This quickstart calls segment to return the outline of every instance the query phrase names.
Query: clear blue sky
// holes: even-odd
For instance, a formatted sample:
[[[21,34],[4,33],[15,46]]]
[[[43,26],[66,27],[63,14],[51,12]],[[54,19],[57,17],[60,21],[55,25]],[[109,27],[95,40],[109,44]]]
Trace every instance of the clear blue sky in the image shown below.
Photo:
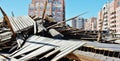
[[[102,8],[103,4],[104,4],[108,1],[106,0],[65,0],[66,4],[66,17],[67,19],[79,14],[83,12],[87,11],[89,12],[85,15],[83,15],[83,17],[88,18],[92,17],[93,16],[97,17],[98,13],[98,11]],[[5,11],[8,15],[9,16],[11,16],[11,11],[13,11],[15,16],[20,16],[29,14],[28,13],[28,6],[31,2],[33,0],[0,0],[0,5]],[[2,17],[1,14],[0,12],[0,17]]]

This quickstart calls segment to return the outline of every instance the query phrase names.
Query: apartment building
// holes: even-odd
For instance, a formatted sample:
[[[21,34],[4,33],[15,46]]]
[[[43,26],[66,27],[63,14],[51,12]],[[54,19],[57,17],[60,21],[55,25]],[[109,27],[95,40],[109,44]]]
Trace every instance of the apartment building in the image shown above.
[[[103,5],[103,7],[98,14],[98,21],[97,19],[98,23],[97,27],[98,31],[100,29],[101,25],[102,27],[102,30],[108,31],[113,35],[111,36],[116,37],[116,34],[119,33],[119,29],[118,25],[119,27],[118,23],[120,23],[119,16],[120,18],[119,14],[120,14],[119,10],[120,4],[120,0],[114,0],[110,2],[107,2],[107,3]],[[102,24],[103,24],[103,26],[102,26]]]
[[[120,37],[120,12],[120,8],[119,6],[116,10],[116,13],[119,13],[119,14],[116,14],[116,37]]]
[[[96,17],[93,17],[89,18],[86,22],[85,20],[85,24],[84,27],[85,25],[85,30],[91,30],[92,31],[97,30],[97,18]]]
[[[102,25],[102,18],[103,20],[102,10],[98,13],[97,24],[97,30],[100,30]]]
[[[45,2],[48,1],[46,12],[45,14],[48,15],[52,15],[54,19],[58,22],[66,20],[65,19],[65,5],[64,0],[32,0],[32,3],[30,4],[29,5],[28,15],[31,16],[37,16],[41,18],[42,18],[43,10],[44,10]]]
[[[84,29],[84,23],[86,19],[78,17],[78,18],[73,19],[72,23],[72,27],[75,28],[80,29]]]
[[[79,29],[84,29],[84,23],[85,19],[83,18],[77,18],[76,28]]]
[[[88,20],[90,19],[87,19],[84,24],[85,28],[84,26],[84,30],[91,30],[91,21]]]
[[[74,19],[72,21],[72,27],[75,28],[76,28],[76,25],[77,21],[78,20]]]

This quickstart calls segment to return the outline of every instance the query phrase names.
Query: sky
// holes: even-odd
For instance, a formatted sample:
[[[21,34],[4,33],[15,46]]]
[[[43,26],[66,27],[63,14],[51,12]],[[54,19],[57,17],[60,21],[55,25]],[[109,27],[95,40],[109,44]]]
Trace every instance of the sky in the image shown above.
[[[107,1],[108,0],[65,0],[66,10],[66,19],[68,19],[75,16],[80,14],[84,12],[88,12],[84,15],[80,17],[88,18],[93,17],[97,17],[98,13],[103,6]],[[31,2],[33,0],[0,0],[0,5],[7,14],[8,16],[12,16],[11,12],[13,11],[14,15],[15,16],[19,16],[28,15],[28,6]],[[2,17],[2,15],[0,12],[0,17]]]

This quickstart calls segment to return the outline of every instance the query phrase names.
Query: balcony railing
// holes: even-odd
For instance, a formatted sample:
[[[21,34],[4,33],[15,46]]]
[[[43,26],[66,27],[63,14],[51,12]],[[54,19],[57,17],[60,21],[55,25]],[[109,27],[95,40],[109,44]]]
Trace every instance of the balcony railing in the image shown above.
[[[110,17],[112,18],[110,19],[115,19],[116,17],[116,15],[114,15]]]
[[[116,23],[116,20],[112,21],[110,22],[112,23]]]
[[[116,11],[113,12],[109,14],[112,14],[110,15],[116,14]]]

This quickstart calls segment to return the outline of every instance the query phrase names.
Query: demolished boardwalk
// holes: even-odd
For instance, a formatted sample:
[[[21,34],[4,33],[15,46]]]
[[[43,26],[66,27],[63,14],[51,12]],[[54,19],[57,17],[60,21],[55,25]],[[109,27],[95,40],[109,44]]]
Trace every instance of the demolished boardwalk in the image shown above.
[[[83,59],[89,61],[108,61],[110,60],[119,61],[120,55],[120,45],[118,44],[110,44],[95,42],[93,42],[93,40],[97,40],[97,36],[96,36],[98,31],[86,31],[79,29],[75,29],[69,26],[65,25],[65,21],[60,22],[58,23],[51,17],[47,15],[46,14],[45,19],[40,18],[36,16],[35,17],[25,16],[13,17],[8,17],[2,9],[1,10],[3,14],[3,18],[1,19],[0,20],[0,42],[0,61],[68,61],[75,60],[80,61]],[[68,20],[67,21],[71,20],[81,15],[81,14]],[[103,35],[107,34],[103,32]],[[90,58],[86,57],[87,56],[91,57]],[[95,58],[94,60],[92,59],[91,58]],[[81,56],[81,55],[85,55],[85,56]],[[92,43],[91,41],[92,39]],[[89,41],[86,41],[87,40]]]
[[[0,60],[20,61],[36,60],[40,61],[38,60],[47,61],[45,60],[50,61],[56,61],[61,59],[74,51],[79,48],[86,43],[80,41],[66,40],[60,39],[65,36],[63,36],[63,35],[54,29],[47,29],[40,23],[44,20],[42,19],[40,19],[36,21],[32,19],[32,18],[28,16],[12,17],[7,17],[5,14],[5,18],[8,18],[6,19],[1,19],[7,23],[4,23],[3,21],[2,26],[3,26],[1,32],[0,37],[1,35],[1,56],[4,58]],[[2,53],[3,51],[9,55],[6,56],[3,54]],[[53,33],[53,31],[55,32],[57,33]],[[54,38],[59,38],[57,39]],[[9,47],[7,48],[4,47]],[[4,28],[6,29],[3,29]],[[47,33],[44,33],[45,32]],[[49,36],[50,35],[52,36]],[[45,37],[46,36],[48,37]]]

